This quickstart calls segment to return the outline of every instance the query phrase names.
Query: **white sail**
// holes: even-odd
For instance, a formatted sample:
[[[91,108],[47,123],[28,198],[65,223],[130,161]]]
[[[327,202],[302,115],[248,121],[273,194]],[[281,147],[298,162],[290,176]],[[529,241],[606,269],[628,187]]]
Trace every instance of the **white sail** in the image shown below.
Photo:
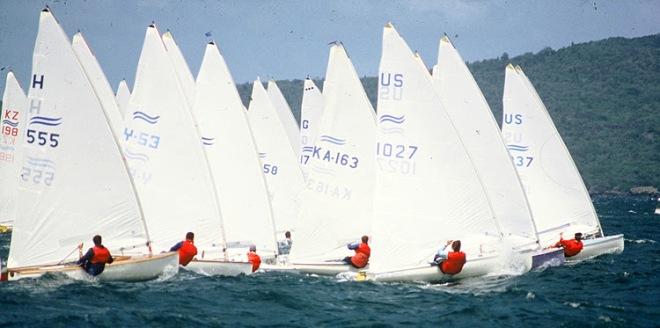
[[[301,197],[302,201],[300,214],[296,227],[296,238],[291,250],[290,256],[291,262],[302,262],[340,259],[351,253],[346,249],[346,244],[359,240],[362,235],[369,235],[371,230],[372,207],[374,179],[374,154],[375,114],[361,83],[358,75],[342,45],[336,44],[331,47],[324,89],[324,109],[318,129],[318,134],[307,164],[308,172],[306,187]]]
[[[117,89],[116,96],[115,96],[120,113],[122,116],[122,118],[125,118],[128,105],[128,103],[130,100],[131,93],[125,80],[121,80],[119,84]]]
[[[121,114],[111,87],[100,65],[95,56],[80,32],[73,35],[72,46],[74,51],[78,59],[91,83],[94,90],[102,105],[111,126],[116,136],[120,137],[123,131],[123,118]]]
[[[270,202],[257,151],[251,132],[246,113],[232,77],[222,55],[214,43],[208,43],[196,82],[196,100],[193,111],[212,172],[222,212],[227,243],[245,245],[255,244],[260,254],[277,254],[273,217],[270,206]]]
[[[502,231],[506,235],[515,235],[532,240],[532,245],[537,238],[535,227],[525,194],[510,156],[502,137],[500,130],[486,101],[477,84],[464,61],[447,36],[440,39],[438,63],[434,68],[433,75],[436,86],[443,105],[457,129],[472,159],[486,192]]]
[[[9,267],[15,267],[55,263],[66,259],[82,241],[88,244],[95,234],[102,234],[105,246],[114,253],[131,252],[131,247],[137,246],[144,251],[148,236],[129,175],[99,99],[72,49],[70,41],[48,9],[41,12],[39,28],[33,58],[33,68],[28,97],[28,117],[20,184],[17,194],[17,215],[14,224],[9,259]]]
[[[322,93],[311,79],[307,78],[304,82],[304,86],[301,110],[300,137],[300,161],[303,171],[307,169],[304,167],[308,164],[310,155],[317,135],[318,128],[323,110],[324,102]]]
[[[431,76],[415,58],[414,54],[392,26],[388,24],[384,29],[382,55],[379,70],[378,106],[376,142],[376,184],[375,188],[372,254],[370,262],[370,271],[377,274],[410,268],[426,267],[439,247],[448,239],[461,239],[468,258],[478,256],[479,243],[488,237],[498,238],[501,234],[472,163],[459,136],[434,89]]]
[[[249,120],[254,138],[259,154],[270,197],[278,239],[283,239],[283,233],[293,228],[299,209],[298,195],[304,185],[302,173],[295,154],[275,108],[258,78],[253,84],[253,88],[247,116]]]
[[[19,170],[22,163],[22,159],[20,146],[24,138],[26,117],[27,103],[26,96],[15,77],[12,71],[7,74],[5,88],[2,100],[2,118],[0,136],[0,187],[0,225],[6,226],[12,224],[14,220],[16,212],[16,199],[17,189],[19,182]]]
[[[167,54],[173,66],[189,107],[190,107],[194,104],[195,88],[195,81],[190,69],[180,49],[176,43],[171,32],[167,31],[161,37],[167,51]]]
[[[298,125],[288,104],[284,96],[274,80],[270,80],[268,83],[267,93],[276,109],[278,117],[286,132],[291,146],[297,157],[299,154],[299,145],[300,133]]]
[[[166,250],[185,237],[186,232],[191,231],[195,233],[195,242],[200,251],[216,247],[224,246],[222,223],[212,178],[200,138],[175,72],[155,26],[151,25],[147,30],[137,69],[133,92],[129,103],[124,133],[125,149],[124,153],[136,186],[156,251]]]
[[[587,191],[576,167],[548,112],[531,84],[520,70],[510,65],[506,68],[505,86],[503,100],[503,114],[502,133],[526,192],[543,244],[546,245],[559,239],[559,233],[563,231],[571,233],[577,231],[587,234],[592,233],[602,233],[599,222]]]

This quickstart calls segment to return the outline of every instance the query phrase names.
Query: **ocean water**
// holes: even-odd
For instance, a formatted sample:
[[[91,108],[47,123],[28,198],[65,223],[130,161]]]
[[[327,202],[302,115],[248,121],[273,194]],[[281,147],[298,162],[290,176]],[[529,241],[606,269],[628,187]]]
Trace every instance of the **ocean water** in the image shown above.
[[[660,216],[652,214],[656,203],[648,197],[609,197],[599,196],[594,201],[606,234],[625,233],[625,252],[618,255],[607,255],[577,264],[530,272],[520,276],[497,276],[472,279],[450,284],[350,282],[339,278],[292,274],[259,273],[255,275],[231,278],[209,277],[183,272],[169,279],[142,283],[105,283],[76,281],[55,275],[0,284],[0,327],[27,326],[87,326],[92,325],[121,327],[144,326],[174,327],[187,326],[435,326],[514,326],[563,327],[622,326],[659,327],[660,321]],[[0,235],[0,257],[7,258],[10,235]]]

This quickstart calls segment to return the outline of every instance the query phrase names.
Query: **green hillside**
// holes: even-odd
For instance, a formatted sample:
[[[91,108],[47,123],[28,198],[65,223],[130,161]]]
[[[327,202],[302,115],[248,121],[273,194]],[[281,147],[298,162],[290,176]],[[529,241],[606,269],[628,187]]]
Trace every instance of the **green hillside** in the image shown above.
[[[626,191],[635,186],[651,186],[660,187],[660,148],[658,132],[660,128],[660,34],[633,39],[615,38],[573,45],[557,50],[547,48],[535,54],[529,53],[511,58],[504,54],[499,58],[470,63],[469,67],[482,90],[497,120],[501,122],[502,98],[505,66],[509,63],[520,65],[537,89],[570,151],[591,192]],[[298,120],[299,119],[303,80],[277,81]],[[370,99],[375,104],[377,79],[373,77],[363,78],[363,83]],[[239,85],[239,91],[247,107],[251,84]],[[316,81],[320,88],[322,81]]]

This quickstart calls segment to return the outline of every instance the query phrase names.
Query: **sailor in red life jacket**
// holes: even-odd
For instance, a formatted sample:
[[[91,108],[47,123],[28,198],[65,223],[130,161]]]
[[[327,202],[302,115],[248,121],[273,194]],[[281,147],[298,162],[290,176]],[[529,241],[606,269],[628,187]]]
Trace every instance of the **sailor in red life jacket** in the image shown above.
[[[192,260],[197,253],[197,249],[194,243],[194,233],[189,231],[186,235],[186,240],[180,242],[173,246],[170,250],[170,252],[178,251],[179,255],[179,265],[185,266]]]
[[[260,266],[261,262],[261,258],[260,257],[256,252],[256,247],[255,245],[251,245],[248,253],[247,254],[248,260],[252,265],[252,272],[254,272],[258,270]]]
[[[563,233],[560,233],[560,240],[555,244],[551,247],[558,248],[563,248],[565,257],[568,258],[574,256],[578,254],[582,251],[583,247],[582,238],[582,233],[577,232],[574,236],[574,239],[568,240],[563,240]]]
[[[437,265],[443,274],[454,275],[460,273],[463,267],[466,262],[466,256],[464,252],[460,251],[461,245],[460,240],[449,240],[443,248],[441,248],[435,256],[432,264],[433,266]],[[448,246],[451,244],[452,251],[449,251]]]
[[[102,245],[102,238],[99,234],[93,237],[94,247],[89,249],[83,257],[82,252],[83,243],[78,246],[80,254],[80,257],[77,263],[79,265],[89,274],[93,276],[96,276],[100,274],[104,271],[105,265],[107,263],[112,263],[114,260],[111,255],[108,249]]]
[[[347,245],[348,249],[356,251],[354,256],[349,256],[343,259],[343,263],[344,262],[351,265],[356,268],[364,268],[368,263],[370,255],[370,248],[368,244],[368,236],[364,235],[361,239],[361,243],[356,242]]]

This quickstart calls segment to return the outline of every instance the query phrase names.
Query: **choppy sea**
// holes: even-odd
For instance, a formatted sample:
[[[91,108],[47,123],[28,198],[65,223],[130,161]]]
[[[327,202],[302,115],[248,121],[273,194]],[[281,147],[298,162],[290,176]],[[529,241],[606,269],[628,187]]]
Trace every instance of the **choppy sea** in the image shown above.
[[[201,326],[455,326],[589,327],[594,326],[660,327],[660,215],[654,215],[655,201],[649,197],[596,196],[594,202],[606,235],[625,233],[625,251],[618,255],[607,255],[574,265],[548,268],[518,276],[501,276],[472,279],[450,284],[392,283],[353,282],[338,278],[294,274],[266,273],[231,278],[202,276],[184,271],[169,279],[139,283],[103,283],[88,281],[76,281],[57,275],[0,284],[0,327],[111,326],[115,327],[150,326],[166,327]],[[0,257],[6,259],[11,236],[3,233],[0,237]]]

